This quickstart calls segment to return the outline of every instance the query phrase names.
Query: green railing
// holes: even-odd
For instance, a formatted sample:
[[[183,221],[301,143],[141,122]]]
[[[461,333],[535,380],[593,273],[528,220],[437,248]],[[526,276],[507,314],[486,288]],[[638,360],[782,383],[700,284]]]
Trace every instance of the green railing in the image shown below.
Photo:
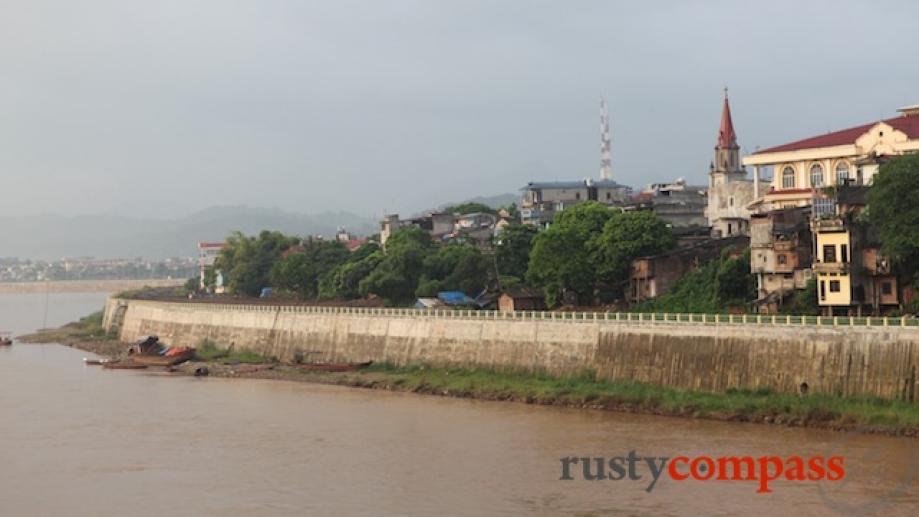
[[[184,310],[234,311],[269,312],[273,313],[342,314],[370,316],[452,319],[549,321],[661,325],[674,324],[793,326],[821,327],[897,327],[919,329],[919,319],[912,317],[863,317],[737,314],[656,313],[540,311],[500,311],[442,308],[434,309],[338,307],[279,305],[169,302],[130,300],[130,304],[180,304]]]

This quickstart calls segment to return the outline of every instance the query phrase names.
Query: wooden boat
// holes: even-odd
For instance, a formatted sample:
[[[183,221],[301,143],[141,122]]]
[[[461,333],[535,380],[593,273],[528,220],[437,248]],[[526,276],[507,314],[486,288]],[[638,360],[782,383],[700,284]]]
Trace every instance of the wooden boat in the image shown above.
[[[111,361],[108,360],[84,358],[84,363],[87,365],[104,365]]]
[[[341,372],[356,371],[367,367],[371,365],[374,361],[366,361],[368,362],[354,363],[310,363],[297,365],[298,368],[305,371],[326,372]]]
[[[0,338],[0,346],[11,346],[12,344],[12,339],[8,338]]]
[[[193,358],[195,354],[195,349],[190,349],[171,356],[165,355],[146,355],[144,354],[131,356],[131,360],[136,363],[149,366],[173,366],[187,361]]]
[[[149,365],[139,364],[132,361],[117,361],[115,362],[106,362],[102,364],[103,368],[108,369],[147,369]]]

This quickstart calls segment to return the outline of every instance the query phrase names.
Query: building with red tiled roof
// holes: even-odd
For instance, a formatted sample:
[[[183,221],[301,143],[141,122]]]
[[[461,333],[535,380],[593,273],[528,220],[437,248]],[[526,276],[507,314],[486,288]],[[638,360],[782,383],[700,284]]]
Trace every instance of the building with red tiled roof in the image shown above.
[[[919,151],[919,105],[899,109],[900,116],[807,138],[757,151],[743,159],[743,164],[754,168],[754,188],[760,209],[773,209],[811,204],[815,193],[824,187],[842,185],[868,185],[883,161],[892,156]]]

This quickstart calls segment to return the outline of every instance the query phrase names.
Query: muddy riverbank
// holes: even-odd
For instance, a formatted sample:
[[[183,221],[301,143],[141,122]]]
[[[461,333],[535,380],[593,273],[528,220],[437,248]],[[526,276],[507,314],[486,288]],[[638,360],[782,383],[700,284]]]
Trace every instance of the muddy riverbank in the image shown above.
[[[853,400],[822,396],[798,397],[762,391],[748,391],[717,394],[684,391],[634,383],[601,382],[587,377],[562,379],[483,370],[443,369],[378,365],[356,372],[330,373],[305,371],[294,364],[286,364],[250,354],[231,354],[220,358],[195,360],[172,368],[157,368],[175,375],[193,375],[202,368],[215,377],[295,381],[463,398],[504,401],[678,417],[884,434],[894,436],[919,437],[919,404],[868,399]],[[124,357],[128,344],[110,338],[102,332],[95,315],[62,327],[20,337],[23,343],[58,343],[111,359]]]

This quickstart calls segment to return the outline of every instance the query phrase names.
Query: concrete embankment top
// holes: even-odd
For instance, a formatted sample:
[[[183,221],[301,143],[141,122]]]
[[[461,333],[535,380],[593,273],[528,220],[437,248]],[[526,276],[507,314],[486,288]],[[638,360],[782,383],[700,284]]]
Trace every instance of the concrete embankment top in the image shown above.
[[[312,360],[381,362],[457,367],[477,367],[566,375],[591,371],[603,379],[626,379],[688,389],[718,391],[734,388],[767,388],[794,393],[806,384],[809,391],[915,400],[916,368],[919,363],[919,329],[906,320],[838,320],[796,320],[718,315],[696,316],[678,315],[631,315],[536,312],[514,313],[472,311],[242,305],[111,300],[107,304],[105,324],[119,329],[122,339],[132,340],[151,333],[175,344],[194,346],[207,339],[221,346],[234,346],[285,359],[304,353]]]

